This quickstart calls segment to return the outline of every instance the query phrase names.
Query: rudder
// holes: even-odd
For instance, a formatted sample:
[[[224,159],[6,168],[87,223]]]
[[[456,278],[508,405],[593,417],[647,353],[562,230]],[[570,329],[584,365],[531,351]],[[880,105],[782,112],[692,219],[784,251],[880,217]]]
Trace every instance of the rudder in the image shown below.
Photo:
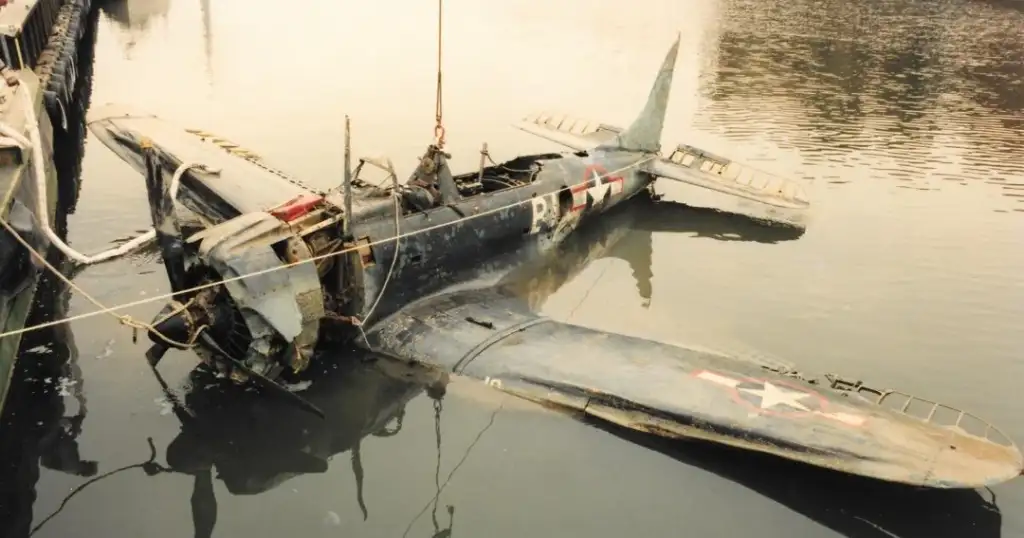
[[[677,39],[668,52],[660,69],[650,92],[649,97],[645,106],[639,115],[627,129],[599,147],[608,150],[613,149],[656,153],[660,151],[661,145],[661,139],[679,47],[681,35],[677,35]]]

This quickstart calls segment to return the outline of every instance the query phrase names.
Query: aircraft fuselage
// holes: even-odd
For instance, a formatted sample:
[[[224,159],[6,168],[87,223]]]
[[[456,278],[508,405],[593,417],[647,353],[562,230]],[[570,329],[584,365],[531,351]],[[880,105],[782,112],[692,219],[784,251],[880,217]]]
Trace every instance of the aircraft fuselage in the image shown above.
[[[648,158],[646,154],[620,151],[608,152],[599,151],[580,154],[567,153],[558,158],[547,154],[534,162],[541,168],[532,182],[463,198],[449,205],[440,205],[422,212],[407,213],[398,220],[400,241],[387,241],[373,246],[373,264],[364,267],[364,307],[358,316],[366,323],[371,323],[420,298],[460,284],[496,278],[558,244],[582,222],[596,217],[647,188],[653,178],[640,170],[638,165]],[[371,243],[396,236],[395,221],[392,215],[365,222],[353,222],[352,233],[357,238],[367,239]],[[473,173],[456,177],[457,181],[477,175]],[[383,289],[383,294],[375,309],[369,312]],[[518,162],[531,158],[526,156],[514,160]]]

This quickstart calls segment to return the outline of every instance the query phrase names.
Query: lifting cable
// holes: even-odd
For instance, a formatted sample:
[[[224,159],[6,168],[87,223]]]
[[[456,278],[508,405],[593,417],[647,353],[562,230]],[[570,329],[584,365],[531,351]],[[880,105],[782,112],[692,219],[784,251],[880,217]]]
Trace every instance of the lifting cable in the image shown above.
[[[5,219],[0,218],[0,225],[24,248],[34,257],[50,272],[73,290],[98,308],[93,314],[107,313],[118,319],[120,323],[130,327],[135,331],[142,329],[148,330],[172,346],[193,347],[199,335],[205,330],[206,326],[201,326],[192,337],[189,342],[180,342],[163,335],[151,324],[136,320],[127,315],[121,315],[114,313],[116,308],[107,307],[100,301],[76,284],[48,261],[23,238],[19,235]],[[26,332],[47,326],[69,322],[73,318],[65,318],[46,324],[42,324],[17,330],[0,333],[0,338]],[[186,308],[188,304],[180,305],[164,319]],[[133,341],[137,340],[137,334],[133,334]]]
[[[438,0],[437,39],[437,79],[436,92],[435,115],[435,125],[434,129],[435,143],[438,148],[443,149],[445,142],[445,129],[443,125],[443,116],[442,53],[442,26],[443,0]]]
[[[476,213],[470,214],[453,221],[440,223],[420,229],[410,231],[343,249],[252,272],[175,291],[113,306],[107,307],[83,290],[62,273],[46,261],[45,257],[28,244],[5,219],[0,218],[0,226],[6,229],[12,236],[50,271],[73,290],[80,293],[99,309],[81,314],[0,333],[0,338],[21,334],[40,329],[105,314],[112,315],[122,323],[137,329],[152,329],[152,325],[134,319],[130,316],[117,314],[116,311],[192,293],[257,276],[282,270],[308,263],[312,263],[365,248],[383,244],[455,225],[510,209],[517,206],[534,203],[532,197]],[[600,175],[600,178],[611,176],[639,166],[658,158],[658,155],[646,155],[627,165]],[[591,184],[592,176],[564,188],[568,189]],[[188,343],[174,343],[178,345],[189,345]],[[162,339],[174,341],[162,336]]]

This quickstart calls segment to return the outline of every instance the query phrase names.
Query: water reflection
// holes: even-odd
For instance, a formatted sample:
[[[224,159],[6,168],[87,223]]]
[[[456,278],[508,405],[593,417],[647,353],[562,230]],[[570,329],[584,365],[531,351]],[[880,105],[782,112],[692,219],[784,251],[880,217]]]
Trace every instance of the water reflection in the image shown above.
[[[153,23],[166,17],[170,7],[171,0],[108,0],[98,4],[100,8],[106,17],[127,29],[135,31],[140,35],[146,33]]]
[[[544,302],[591,263],[604,258],[618,258],[628,263],[634,278],[636,289],[643,305],[649,306],[653,292],[653,239],[655,234],[668,233],[727,242],[753,242],[771,244],[798,239],[804,235],[805,229],[760,222],[740,215],[707,208],[689,206],[677,202],[665,200],[649,191],[644,191],[628,202],[613,208],[599,220],[586,223],[548,256],[509,274],[502,282],[502,286],[516,295],[525,298],[532,309],[539,310]]]
[[[81,432],[87,410],[80,370],[77,364],[78,354],[73,335],[67,323],[26,333],[23,338],[15,373],[0,426],[0,483],[4,484],[0,498],[0,535],[12,538],[22,538],[30,535],[36,486],[41,466],[53,470],[84,477],[94,476],[97,471],[97,462],[82,459],[79,454],[77,438]],[[65,284],[48,274],[42,277],[29,324],[41,323],[64,317],[67,312],[70,294]],[[67,413],[64,396],[73,396],[77,403],[71,415]]]
[[[742,485],[787,507],[844,536],[855,538],[932,538],[940,536],[983,538],[1001,537],[1002,517],[995,493],[991,490],[936,490],[918,489],[820,469],[758,453],[741,453],[736,449],[697,443],[680,443],[602,424],[596,425],[608,432],[669,456],[682,464],[695,466]]]
[[[425,390],[439,403],[447,381],[447,374],[365,356],[355,357],[347,356],[340,366],[312,375],[316,379],[301,395],[326,411],[327,418],[323,420],[262,394],[226,386],[203,369],[194,370],[183,402],[173,405],[182,430],[166,449],[167,471],[194,476],[192,508],[196,536],[211,536],[217,517],[217,502],[213,494],[212,469],[216,468],[217,476],[233,495],[251,495],[266,492],[299,475],[326,472],[332,457],[350,450],[359,507],[365,520],[370,514],[362,495],[364,472],[360,448],[361,440],[366,436],[391,437],[401,433],[405,404]],[[326,357],[321,364],[334,362]]]
[[[107,0],[99,4],[99,8],[108,19],[115,22],[125,30],[127,38],[125,45],[129,52],[135,45],[139,39],[147,33],[155,22],[166,18],[170,8],[171,0]],[[208,7],[204,0],[204,7]]]
[[[881,0],[854,2],[771,1],[729,0],[724,16],[717,56],[702,85],[710,100],[707,114],[697,119],[700,126],[732,138],[762,142],[799,151],[809,165],[802,170],[807,179],[860,173],[865,176],[905,181],[924,188],[938,188],[943,181],[1002,185],[1024,175],[1024,162],[1005,156],[1024,153],[1024,43],[1018,37],[1024,33],[1024,13],[1001,9],[998,16],[980,11],[997,9],[978,2],[897,2]]]
[[[213,44],[214,39],[212,29],[210,0],[200,0],[200,8],[202,20],[204,47],[203,47],[206,64],[207,75],[212,78],[213,69],[212,68]]]

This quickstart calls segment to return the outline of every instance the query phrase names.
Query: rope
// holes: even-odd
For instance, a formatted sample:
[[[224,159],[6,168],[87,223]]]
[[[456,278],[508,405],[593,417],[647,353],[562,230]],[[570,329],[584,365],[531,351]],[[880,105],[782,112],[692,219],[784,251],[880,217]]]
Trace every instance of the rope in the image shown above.
[[[410,532],[415,523],[430,507],[439,498],[441,494],[446,488],[455,474],[467,460],[469,455],[484,435],[493,425],[499,413],[503,411],[504,407],[504,400],[490,415],[488,423],[480,430],[468,447],[460,459],[448,474],[445,481],[438,487],[434,497],[425,504],[417,515],[411,520],[402,536],[405,538]],[[435,431],[439,433],[440,407],[435,402]],[[449,514],[453,514],[454,509],[449,505]],[[440,455],[440,444],[438,443],[438,452]]]
[[[435,534],[440,531],[437,519],[437,506],[441,492],[440,477],[442,442],[441,428],[442,398],[434,399],[433,406],[434,410],[435,432],[436,450],[437,456],[435,470],[435,486],[436,494],[433,503],[432,520]]]
[[[442,24],[443,0],[438,0],[437,42],[437,79],[436,94],[435,117],[436,122],[434,130],[435,142],[438,148],[443,148],[445,143],[445,129],[443,125],[442,70]]]
[[[399,195],[397,192],[393,194],[395,210],[395,233],[396,243],[395,250],[389,270],[374,302],[365,315],[364,320],[369,320],[376,309],[384,294],[390,281],[397,263],[400,253],[400,245],[399,241],[401,237],[400,224],[400,220],[401,208]],[[356,324],[368,348],[373,352],[373,348],[363,327],[363,320],[353,319],[357,320]],[[393,174],[391,177],[397,179]]]
[[[79,294],[100,309],[95,313],[106,313],[119,320],[121,324],[137,329],[147,329],[172,346],[179,346],[191,348],[206,326],[202,326],[188,343],[179,342],[164,335],[151,325],[137,320],[127,315],[119,315],[114,313],[114,308],[107,307],[101,302],[71,280],[46,260],[43,256],[21,237],[5,219],[0,219],[0,224],[48,270],[74,291]],[[11,331],[0,334],[0,338],[29,331],[47,325],[55,325],[59,323],[49,323],[21,329],[16,331]],[[182,305],[182,310],[188,305]],[[56,320],[64,323],[68,321]]]
[[[98,310],[1,333],[0,338],[21,334],[40,329],[72,322],[104,314],[112,315],[122,323],[136,329],[143,328],[149,329],[150,325],[135,320],[129,316],[116,314],[113,312],[157,301],[171,299],[182,294],[189,294],[244,279],[286,269],[307,263],[311,263],[364,248],[402,239],[489,215],[532,202],[532,197],[502,206],[463,217],[448,223],[442,223],[352,247],[256,271],[221,280],[110,307],[105,306],[73,283],[51,265],[13,230],[6,220],[0,218],[0,224],[10,232],[26,249],[43,262],[44,266],[75,291],[79,291],[91,302],[97,306]],[[636,167],[656,159],[658,155],[654,154],[645,156],[628,165],[598,176],[602,178]],[[565,187],[569,189],[591,182],[592,177]],[[157,335],[168,342],[174,341],[160,334]],[[191,345],[174,342],[179,346]]]
[[[597,284],[602,280],[609,267],[607,263],[601,272],[586,291],[577,304],[570,312],[566,320],[571,320],[574,316],[576,312],[588,298],[591,292],[595,289]]]
[[[192,348],[198,338],[208,326],[204,324],[198,328],[192,337],[188,342],[180,342],[165,335],[154,327],[170,317],[187,309],[194,299],[180,305],[152,325],[134,319],[130,316],[113,314],[113,309],[107,307],[101,302],[75,283],[60,271],[51,265],[46,258],[23,239],[5,219],[0,218],[0,224],[32,255],[48,270],[74,291],[80,294],[103,312],[108,313],[124,325],[131,327],[135,330],[146,329],[166,343],[175,347]],[[139,236],[118,248],[109,250],[90,258],[94,261],[105,261],[115,256],[120,252],[127,253],[126,247],[134,243],[136,248],[155,237],[155,228]],[[201,163],[183,163],[175,171],[172,177],[170,187],[171,199],[175,198],[180,185],[180,179],[186,171],[192,168],[206,168]],[[65,255],[71,248],[61,241],[56,245]],[[13,331],[0,334],[0,338],[19,333]],[[133,335],[133,341],[137,336]]]

